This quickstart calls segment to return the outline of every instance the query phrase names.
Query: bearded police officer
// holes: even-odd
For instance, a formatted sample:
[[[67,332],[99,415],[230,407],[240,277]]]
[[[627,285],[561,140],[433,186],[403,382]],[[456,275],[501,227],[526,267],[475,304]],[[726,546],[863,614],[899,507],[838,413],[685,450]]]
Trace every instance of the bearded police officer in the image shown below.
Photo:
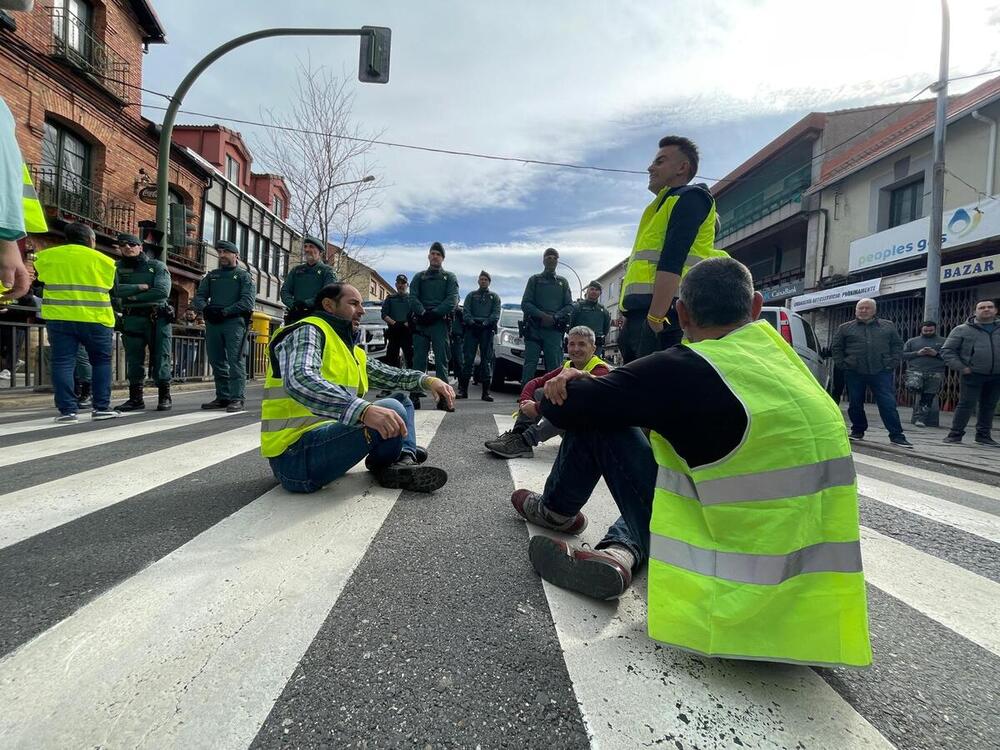
[[[395,282],[396,294],[390,295],[383,301],[381,311],[383,321],[387,324],[387,350],[385,358],[386,363],[394,367],[411,367],[413,363],[413,339],[412,328],[415,311],[414,301],[408,290],[408,280],[406,274],[398,274]],[[401,350],[403,359],[399,358]]]
[[[524,316],[525,353],[521,381],[522,387],[535,376],[539,355],[543,353],[545,370],[550,371],[558,367],[562,360],[563,350],[563,332],[567,329],[572,307],[572,297],[568,281],[554,272],[559,260],[558,250],[550,247],[543,252],[543,272],[529,277],[521,303]]]
[[[594,331],[596,347],[596,356],[603,357],[605,340],[610,330],[611,321],[609,311],[598,301],[602,292],[602,285],[595,280],[590,282],[584,292],[584,298],[576,302],[570,319],[570,327],[585,326]]]
[[[482,390],[481,398],[485,401],[493,401],[490,391],[494,360],[494,336],[500,316],[501,306],[501,298],[489,289],[491,278],[487,271],[482,270],[478,278],[478,289],[466,296],[463,307],[465,323],[464,344],[464,370],[459,381],[459,398],[468,398],[468,387],[473,371],[477,349],[480,357],[480,375]]]
[[[704,184],[688,185],[697,173],[699,157],[697,147],[689,139],[677,136],[666,136],[659,141],[659,149],[647,170],[649,174],[648,188],[656,197],[646,208],[640,220],[621,290],[620,307],[624,315],[624,323],[619,340],[623,359],[627,363],[652,352],[662,350],[681,342],[682,331],[672,310],[681,280],[691,267],[708,257],[728,257],[727,253],[715,249],[716,215],[715,201]]]
[[[427,368],[429,352],[433,346],[436,376],[448,383],[449,349],[449,331],[451,320],[458,303],[458,281],[454,274],[441,268],[445,258],[445,250],[440,242],[434,242],[429,249],[428,258],[429,268],[413,275],[411,287],[416,315],[416,329],[414,333],[414,369],[424,372]],[[443,399],[438,399],[438,407],[446,411],[454,411],[453,406]],[[411,395],[415,408],[420,409],[420,394],[415,393]]]
[[[246,375],[244,353],[251,314],[254,308],[254,290],[250,274],[238,265],[238,247],[230,241],[220,240],[216,245],[220,267],[208,273],[200,282],[192,307],[196,311],[201,312],[206,322],[206,338],[207,354],[215,377],[216,399],[202,405],[202,409],[225,409],[230,413],[244,410],[244,394]]]
[[[120,324],[126,357],[126,375],[129,385],[129,398],[115,410],[125,412],[145,409],[143,388],[146,375],[145,365],[147,349],[149,354],[149,372],[158,389],[157,411],[171,410],[170,382],[172,377],[171,351],[173,312],[168,303],[171,284],[169,271],[163,262],[149,257],[143,252],[140,239],[135,234],[118,234],[117,241],[122,257],[117,263],[115,287],[112,291],[112,300],[116,309],[122,316]]]
[[[314,309],[314,302],[317,294],[322,288],[337,281],[337,276],[333,269],[321,260],[324,250],[322,240],[306,235],[303,240],[303,254],[305,262],[294,267],[288,274],[281,287],[280,298],[286,308],[285,321],[286,325],[296,321],[310,314]]]

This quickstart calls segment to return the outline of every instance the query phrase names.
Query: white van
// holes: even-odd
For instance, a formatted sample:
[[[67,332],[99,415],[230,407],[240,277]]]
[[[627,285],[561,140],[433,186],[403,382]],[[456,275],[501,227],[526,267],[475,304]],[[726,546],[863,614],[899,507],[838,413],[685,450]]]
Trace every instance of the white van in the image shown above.
[[[830,370],[829,362],[820,355],[820,348],[810,324],[802,316],[783,307],[765,307],[761,309],[760,319],[769,322],[797,353],[820,384],[825,389],[829,386]]]

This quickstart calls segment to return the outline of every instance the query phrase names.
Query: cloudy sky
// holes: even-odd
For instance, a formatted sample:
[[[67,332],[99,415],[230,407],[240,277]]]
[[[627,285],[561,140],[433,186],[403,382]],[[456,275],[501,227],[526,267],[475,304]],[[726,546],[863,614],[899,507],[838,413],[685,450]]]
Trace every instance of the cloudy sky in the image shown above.
[[[937,76],[940,26],[938,0],[845,0],[812,9],[792,0],[703,0],[699,3],[568,0],[544,3],[509,0],[503,3],[387,0],[378,3],[320,0],[162,0],[156,4],[170,44],[152,47],[144,65],[144,86],[171,93],[185,72],[208,50],[239,34],[274,26],[356,27],[371,24],[393,28],[390,84],[355,84],[354,118],[385,140],[433,147],[630,170],[645,170],[661,134],[686,134],[700,144],[702,180],[710,185],[808,112],[907,99]],[[526,276],[540,268],[541,250],[553,245],[586,282],[627,255],[639,215],[649,199],[645,176],[564,169],[377,147],[373,171],[383,186],[379,205],[369,216],[365,253],[387,279],[425,267],[427,246],[436,239],[448,247],[446,266],[458,274],[463,296],[482,267],[492,272],[494,290],[510,301],[519,301]],[[260,41],[229,54],[202,75],[185,100],[184,109],[256,121],[263,106],[280,111],[288,101],[299,58],[357,76],[358,40],[293,38]],[[953,76],[1000,68],[1000,0],[951,0],[952,36],[950,69]],[[252,144],[261,134],[252,126],[231,124]],[[951,91],[965,91],[987,78],[955,83]],[[181,115],[177,122],[227,122]],[[149,108],[145,115],[158,122],[163,112]],[[145,95],[146,104],[163,104],[156,96]]]

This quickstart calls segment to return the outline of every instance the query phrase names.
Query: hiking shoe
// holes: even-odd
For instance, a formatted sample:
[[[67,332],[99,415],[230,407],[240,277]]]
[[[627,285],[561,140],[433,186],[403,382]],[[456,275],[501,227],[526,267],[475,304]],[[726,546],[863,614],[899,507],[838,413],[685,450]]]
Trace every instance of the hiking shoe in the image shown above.
[[[416,464],[421,464],[427,461],[428,453],[427,448],[419,445],[415,447],[414,458]]]
[[[526,442],[521,433],[516,433],[512,431],[508,431],[498,437],[498,438],[484,442],[485,447],[493,454],[503,458],[533,457],[533,447]]]
[[[1000,442],[995,441],[992,437],[986,436],[988,437],[976,437],[974,441],[978,444],[991,447],[1000,447]]]
[[[854,440],[862,440],[864,437],[864,433],[860,432],[852,431],[849,436],[849,439]]]
[[[71,414],[66,414],[55,417],[53,421],[57,424],[75,424],[79,422],[78,417],[76,413],[69,413]]]
[[[229,413],[233,413],[245,411],[244,402],[243,400],[235,400],[229,402],[226,407],[226,411]]]
[[[206,410],[218,410],[225,409],[230,403],[228,399],[215,398],[213,401],[201,404],[201,409]]]
[[[956,444],[960,444],[962,441],[962,436],[948,435],[943,439],[943,443]]]
[[[529,541],[529,557],[535,570],[541,578],[561,588],[578,592],[594,599],[605,600],[618,598],[630,585],[632,578],[631,570],[627,569],[613,556],[601,550],[572,547],[564,541],[554,539],[541,535],[536,535]]]
[[[121,415],[118,411],[110,409],[96,409],[91,412],[92,421],[101,421],[118,418]]]
[[[391,489],[411,490],[415,492],[430,493],[444,486],[447,481],[447,474],[443,469],[427,466],[415,466],[408,462],[415,460],[407,454],[408,461],[404,463],[398,463],[373,471],[373,475],[380,486]]]
[[[436,409],[450,413],[455,412],[454,406],[449,406],[447,402],[444,398],[440,398],[437,403]]]
[[[573,535],[581,533],[587,526],[587,518],[582,512],[578,512],[574,517],[562,522],[551,520],[545,511],[542,502],[542,496],[526,489],[519,489],[512,493],[511,500],[513,507],[520,516],[530,523],[552,530]]]

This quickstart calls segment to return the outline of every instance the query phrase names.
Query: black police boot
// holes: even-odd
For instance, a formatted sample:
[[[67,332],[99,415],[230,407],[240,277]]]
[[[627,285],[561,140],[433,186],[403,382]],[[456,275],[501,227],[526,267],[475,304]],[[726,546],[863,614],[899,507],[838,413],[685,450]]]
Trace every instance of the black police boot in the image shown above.
[[[469,378],[465,377],[460,377],[458,385],[459,385],[458,390],[456,396],[457,399],[468,399],[468,392]]]
[[[79,409],[91,408],[92,404],[92,384],[88,382],[83,382],[79,384],[79,389],[76,395]]]
[[[145,406],[143,396],[143,385],[141,384],[129,384],[129,399],[125,402],[114,409],[119,412],[129,412],[133,411],[144,410]]]
[[[490,389],[489,385],[484,382],[482,387],[482,391],[481,400],[488,402],[493,402],[493,398],[490,393]]]
[[[158,384],[158,398],[157,411],[167,411],[172,409],[172,402],[169,383]]]
[[[212,401],[202,404],[200,409],[207,410],[215,410],[226,409],[230,402],[226,399],[217,398]]]

